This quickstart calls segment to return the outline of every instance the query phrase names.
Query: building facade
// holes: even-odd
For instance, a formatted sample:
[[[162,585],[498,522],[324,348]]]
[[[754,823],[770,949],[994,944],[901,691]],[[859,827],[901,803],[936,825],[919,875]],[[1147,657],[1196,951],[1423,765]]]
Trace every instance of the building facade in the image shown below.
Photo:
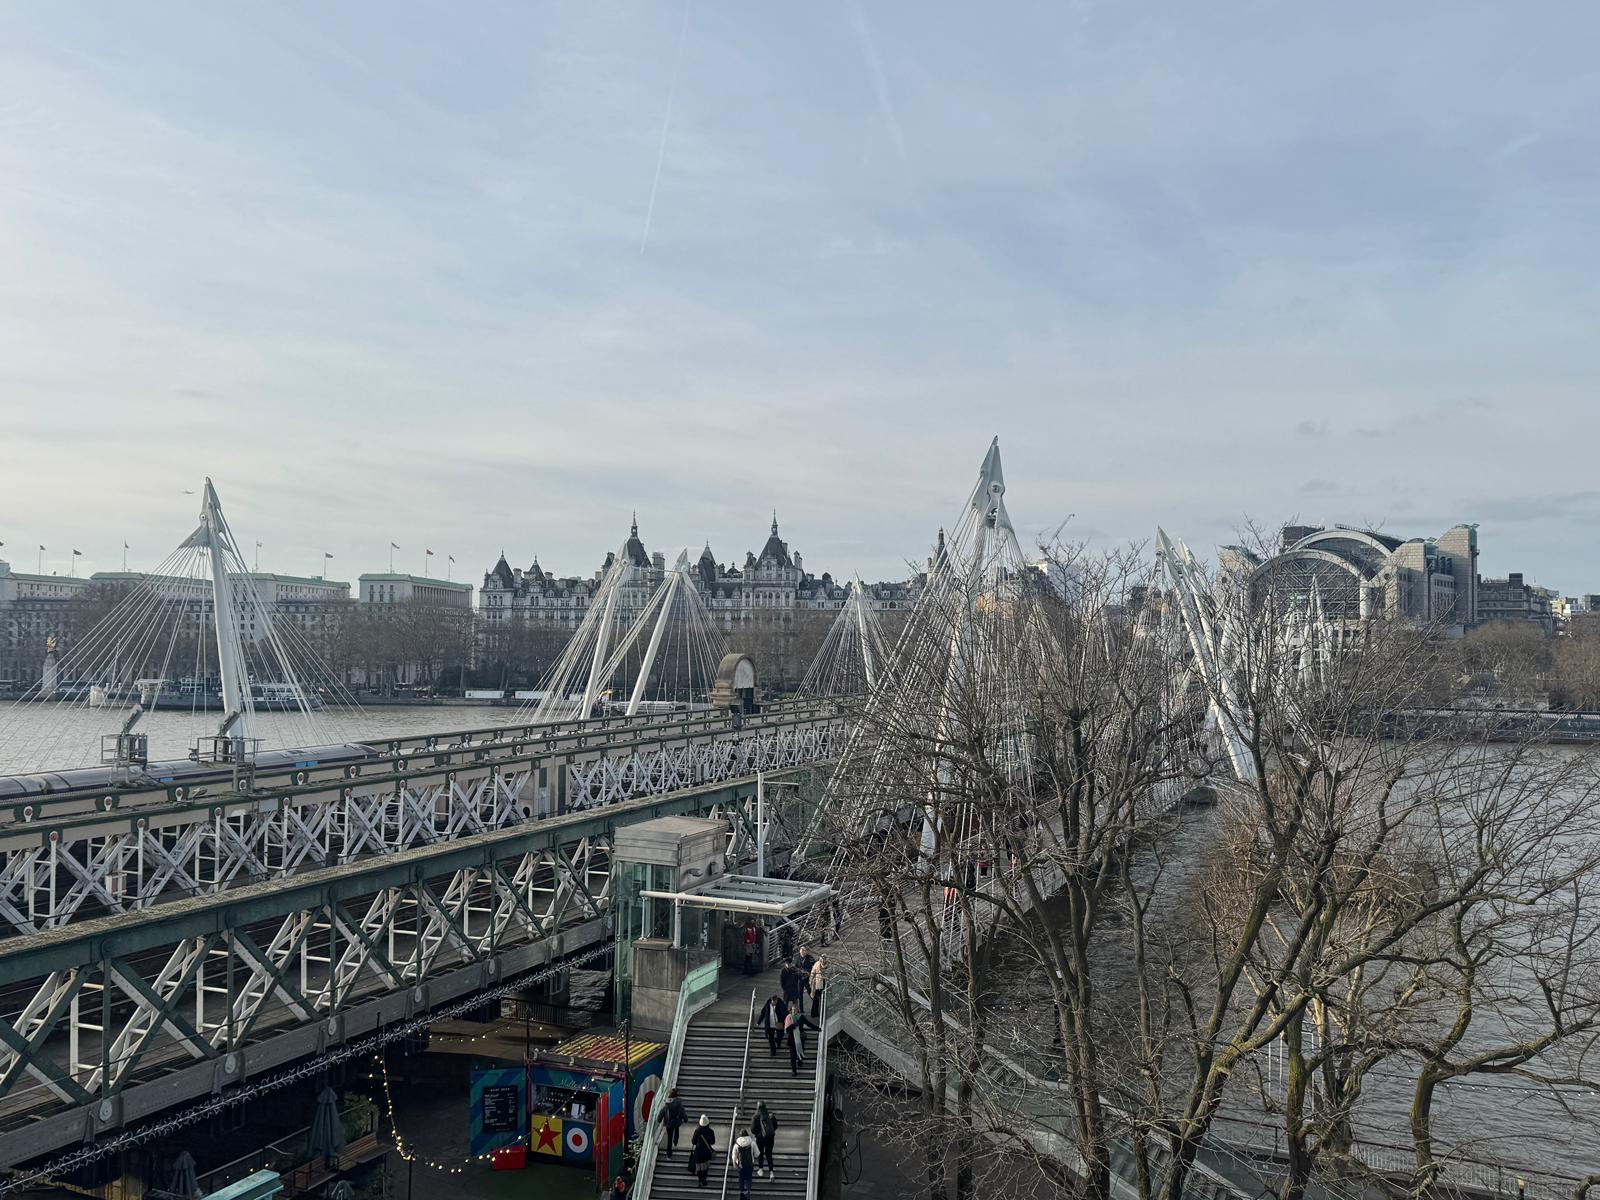
[[[8,562],[0,559],[0,697],[23,690],[40,680],[48,647],[53,644],[64,654],[79,636],[83,610],[81,599],[91,587],[91,580],[76,577],[13,572]]]
[[[843,606],[851,585],[826,573],[817,577],[805,571],[802,557],[782,539],[775,516],[760,552],[747,552],[742,563],[719,563],[708,543],[692,566],[691,577],[707,608],[727,630],[746,622],[780,623],[802,612],[837,610]],[[503,554],[483,578],[479,614],[481,623],[491,633],[513,621],[570,628],[582,621],[603,578],[616,559],[613,552],[590,577],[558,577],[540,567],[537,556],[527,570],[511,567]],[[665,555],[646,551],[635,519],[620,552],[627,566],[617,601],[622,611],[641,610],[666,574]],[[883,613],[911,609],[924,581],[920,576],[904,582],[867,584],[870,606]]]
[[[1477,567],[1479,554],[1476,525],[1457,525],[1435,538],[1402,539],[1375,531],[1346,527],[1286,526],[1281,535],[1282,550],[1266,559],[1242,547],[1224,547],[1219,555],[1223,570],[1245,581],[1253,604],[1260,605],[1272,597],[1293,607],[1306,607],[1315,599],[1327,619],[1347,627],[1382,618],[1401,619],[1457,636],[1481,620]]]
[[[1556,627],[1556,604],[1559,599],[1551,590],[1526,583],[1522,573],[1511,573],[1504,579],[1482,579],[1480,585],[1480,619],[1484,622],[1503,621],[1535,623],[1547,633],[1553,633]]]

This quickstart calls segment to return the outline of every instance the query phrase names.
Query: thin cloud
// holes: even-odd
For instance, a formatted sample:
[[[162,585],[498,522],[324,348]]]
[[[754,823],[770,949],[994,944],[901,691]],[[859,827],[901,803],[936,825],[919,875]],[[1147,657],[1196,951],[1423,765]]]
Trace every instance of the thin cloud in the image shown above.
[[[887,75],[870,25],[858,0],[852,0],[850,18],[874,92],[879,111],[902,165],[909,165],[909,157],[905,140],[890,92]]]

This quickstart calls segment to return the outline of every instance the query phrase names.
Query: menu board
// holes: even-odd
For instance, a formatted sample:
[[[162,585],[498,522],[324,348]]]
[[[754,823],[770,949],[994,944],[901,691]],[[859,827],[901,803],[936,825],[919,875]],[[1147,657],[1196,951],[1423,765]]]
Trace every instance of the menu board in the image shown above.
[[[517,1132],[519,1125],[519,1104],[520,1088],[513,1086],[493,1086],[484,1088],[482,1092],[482,1127],[487,1132]]]

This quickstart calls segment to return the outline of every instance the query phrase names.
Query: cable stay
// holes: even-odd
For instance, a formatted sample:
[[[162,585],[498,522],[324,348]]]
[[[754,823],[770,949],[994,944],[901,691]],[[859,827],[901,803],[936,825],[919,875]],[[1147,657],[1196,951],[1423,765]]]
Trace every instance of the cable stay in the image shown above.
[[[598,716],[608,711],[634,717],[641,712],[707,707],[709,693],[727,646],[695,584],[686,549],[641,605],[629,602],[629,592],[638,593],[640,572],[620,553],[604,575],[588,613],[543,685],[542,696],[526,720],[549,722]]]
[[[1034,667],[1051,653],[1052,636],[1023,599],[1042,585],[1023,554],[1004,502],[1005,482],[997,438],[985,454],[976,482],[948,536],[941,530],[925,585],[891,652],[873,660],[880,665],[862,717],[848,741],[818,816],[839,823],[837,853],[851,853],[860,838],[886,834],[896,825],[920,825],[922,853],[931,870],[944,874],[960,869],[977,828],[970,807],[952,817],[936,799],[952,782],[953,762],[936,750],[926,805],[886,812],[884,795],[908,796],[905,777],[929,770],[927,764],[898,762],[903,750],[895,730],[915,733],[917,742],[934,748],[951,740],[958,726],[982,725],[992,739],[991,752],[1004,770],[1020,777],[1032,769],[1029,717]],[[820,833],[815,822],[805,842]]]
[[[152,572],[109,576],[89,596],[88,630],[65,650],[50,643],[41,677],[0,720],[0,739],[23,760],[81,767],[95,761],[118,768],[131,780],[149,762],[149,713],[187,713],[189,731],[211,714],[218,714],[213,734],[189,740],[190,756],[247,765],[263,741],[285,747],[331,744],[320,713],[328,703],[359,711],[359,706],[296,621],[279,613],[260,591],[226,519],[216,489],[208,477],[204,485],[198,526]],[[58,719],[39,722],[37,705],[51,705]],[[163,721],[163,741],[172,729]]]
[[[853,578],[844,603],[805,674],[800,689],[801,695],[843,697],[868,695],[875,687],[879,676],[885,669],[890,650],[877,613],[869,602],[869,594],[858,573]]]
[[[1201,689],[1206,697],[1208,730],[1219,743],[1237,780],[1248,785],[1257,779],[1256,767],[1242,733],[1246,720],[1242,699],[1245,689],[1269,689],[1295,721],[1302,720],[1305,697],[1325,681],[1338,644],[1337,633],[1323,605],[1320,588],[1314,578],[1303,595],[1276,589],[1254,598],[1243,580],[1210,579],[1185,544],[1157,529],[1158,556],[1191,647],[1192,660],[1186,682]]]

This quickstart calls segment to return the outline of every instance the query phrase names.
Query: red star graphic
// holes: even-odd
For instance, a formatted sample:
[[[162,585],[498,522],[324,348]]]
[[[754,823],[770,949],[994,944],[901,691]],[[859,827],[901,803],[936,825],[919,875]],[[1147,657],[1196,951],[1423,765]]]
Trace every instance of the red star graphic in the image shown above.
[[[535,1151],[544,1151],[547,1147],[553,1150],[559,1150],[558,1138],[559,1134],[551,1125],[545,1124],[538,1129],[538,1140]]]

